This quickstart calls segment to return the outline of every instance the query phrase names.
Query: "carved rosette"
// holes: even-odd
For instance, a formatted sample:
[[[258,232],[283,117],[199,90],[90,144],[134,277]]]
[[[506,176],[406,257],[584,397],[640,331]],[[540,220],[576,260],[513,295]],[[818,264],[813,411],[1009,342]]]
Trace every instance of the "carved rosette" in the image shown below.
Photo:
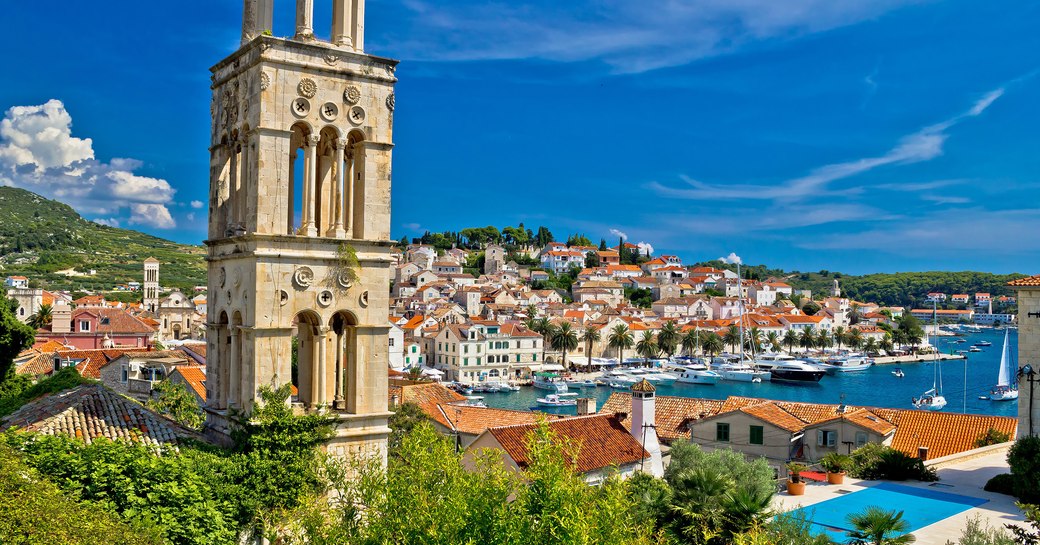
[[[352,287],[354,283],[350,274],[346,272],[340,272],[337,276],[337,283],[343,290],[348,290]]]
[[[368,291],[364,291],[359,297],[359,303],[361,307],[368,307],[369,303],[369,293]]]
[[[301,266],[294,271],[293,280],[294,284],[299,288],[304,289],[308,288],[314,282],[314,273],[309,267]]]
[[[309,78],[302,78],[297,87],[298,94],[306,98],[313,98],[317,92],[317,85],[313,79]]]
[[[344,94],[344,100],[350,104],[356,104],[359,102],[361,94],[359,88],[353,85],[350,85],[345,89]]]
[[[395,97],[394,93],[390,93],[387,97],[385,102],[387,107],[389,111],[393,112],[395,108]]]
[[[270,86],[271,80],[270,76],[265,72],[261,72],[260,77],[259,86],[261,91],[267,90]]]

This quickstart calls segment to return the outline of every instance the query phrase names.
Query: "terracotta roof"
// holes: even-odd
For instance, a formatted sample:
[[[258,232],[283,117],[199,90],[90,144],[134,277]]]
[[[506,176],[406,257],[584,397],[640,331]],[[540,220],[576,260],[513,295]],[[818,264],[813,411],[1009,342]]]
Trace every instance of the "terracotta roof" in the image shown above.
[[[1010,281],[1006,284],[1009,286],[1018,287],[1040,287],[1040,275],[1033,275],[1035,276],[1025,277]]]
[[[149,410],[139,403],[115,393],[99,384],[84,385],[40,398],[25,405],[1,421],[0,430],[4,430],[13,426],[47,435],[66,435],[77,438],[89,443],[100,437],[116,440],[127,440],[152,444],[176,444],[186,438],[201,440],[201,436]]]
[[[611,466],[619,466],[638,462],[651,456],[647,452],[614,415],[597,414],[549,421],[548,426],[559,438],[569,440],[577,450],[572,461],[568,461],[576,471],[584,473]],[[538,424],[522,424],[513,426],[495,427],[488,430],[502,446],[508,455],[519,467],[524,468],[529,464],[527,445],[528,438]]]
[[[187,353],[190,356],[193,354],[201,358],[201,363],[205,365],[207,356],[207,343],[186,343],[177,348]],[[198,361],[198,358],[192,358]]]
[[[204,368],[195,366],[177,366],[174,370],[171,376],[179,374],[187,386],[200,398],[202,402],[206,402],[206,390],[205,386],[206,374]]]
[[[432,411],[427,413],[436,422],[448,429],[458,431],[463,434],[478,435],[490,428],[498,426],[533,424],[543,415],[535,412],[473,406],[460,403],[438,403],[431,407]],[[548,418],[554,419],[561,417],[555,415]]]
[[[917,455],[918,447],[925,446],[929,448],[928,457],[932,459],[972,449],[977,438],[991,428],[1008,434],[1012,440],[1016,437],[1018,419],[1010,417],[988,416],[912,410],[899,411],[896,423],[898,427],[892,441],[891,447],[913,456]]]
[[[107,318],[108,323],[99,323],[96,333],[111,333],[115,334],[136,333],[155,333],[155,328],[145,323],[122,309],[106,308],[84,308],[73,311],[72,318],[74,321],[83,314],[90,314],[98,316],[100,320]]]
[[[762,403],[741,408],[740,411],[749,415],[793,433],[802,430],[808,423],[800,419],[771,402]]]
[[[689,439],[690,433],[688,427],[689,423],[698,419],[710,417],[719,412],[723,404],[722,400],[715,400],[667,396],[655,396],[655,423],[659,437],[663,442],[668,443],[678,439]],[[615,414],[627,427],[629,416],[631,412],[631,395],[623,392],[613,392],[599,411],[600,414]]]
[[[631,389],[634,392],[648,393],[652,393],[656,391],[656,388],[648,381],[644,378],[639,382],[632,386]]]

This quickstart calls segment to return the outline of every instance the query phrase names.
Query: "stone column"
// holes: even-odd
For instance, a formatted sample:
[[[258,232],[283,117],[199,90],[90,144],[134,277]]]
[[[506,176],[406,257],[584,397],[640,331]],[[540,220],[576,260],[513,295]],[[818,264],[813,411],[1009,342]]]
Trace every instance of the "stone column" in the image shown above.
[[[313,409],[317,407],[321,398],[320,387],[322,381],[320,377],[321,373],[321,354],[323,351],[319,344],[319,331],[320,327],[307,326],[311,328],[310,343],[310,347],[309,351],[311,355],[309,363],[311,367],[311,374],[310,378],[311,386],[311,394],[309,402],[310,409]],[[314,357],[316,346],[319,352],[317,357]]]
[[[346,234],[343,224],[343,203],[344,169],[344,149],[347,143],[346,139],[340,138],[333,140],[335,173],[335,179],[332,191],[332,211],[334,222],[332,226],[327,233],[327,236],[337,238],[345,238]]]
[[[346,335],[346,329],[342,329],[336,336],[335,363],[335,369],[334,390],[335,390],[333,407],[337,410],[344,410],[346,406],[343,394],[343,369],[346,356],[346,347],[345,343]]]
[[[327,355],[328,335],[330,328],[326,326],[322,326],[318,328],[319,339],[318,337],[318,390],[316,398],[319,405],[323,405],[327,403],[327,392],[326,388],[327,380]]]
[[[258,25],[257,29],[258,33],[269,32],[273,30],[273,22],[274,0],[258,0],[258,6],[257,19]]]
[[[290,235],[295,234],[295,223],[294,212],[295,205],[294,201],[295,197],[295,165],[298,151],[293,150],[289,156],[288,180],[287,219],[286,234]]]
[[[346,148],[346,159],[349,165],[345,170],[346,179],[345,184],[346,195],[345,196],[345,205],[343,211],[343,220],[346,236],[350,238],[355,238],[352,228],[352,218],[354,211],[354,190],[356,174],[356,164],[358,155],[355,149],[357,145],[356,143]]]
[[[303,218],[300,231],[303,235],[312,237],[317,236],[317,230],[314,222],[316,215],[316,194],[317,165],[316,148],[320,140],[319,135],[311,135],[306,138],[304,183],[303,208]]]
[[[313,0],[297,0],[296,4],[297,8],[296,13],[296,32],[295,39],[299,39],[310,40],[314,39],[313,30]]]
[[[233,142],[229,144],[230,159],[229,182],[228,200],[226,208],[227,212],[225,236],[233,236],[238,204],[239,193],[238,189],[239,177],[238,142]]]
[[[227,407],[230,409],[239,407],[239,390],[241,386],[241,374],[238,335],[237,326],[229,326],[228,329],[230,344],[230,356],[226,363],[229,367],[229,378],[227,388]]]
[[[355,51],[362,52],[364,48],[364,24],[365,0],[352,0],[353,6],[353,47]]]
[[[332,35],[332,41],[335,45],[345,47],[353,47],[352,30],[353,32],[353,8],[351,0],[333,0]]]

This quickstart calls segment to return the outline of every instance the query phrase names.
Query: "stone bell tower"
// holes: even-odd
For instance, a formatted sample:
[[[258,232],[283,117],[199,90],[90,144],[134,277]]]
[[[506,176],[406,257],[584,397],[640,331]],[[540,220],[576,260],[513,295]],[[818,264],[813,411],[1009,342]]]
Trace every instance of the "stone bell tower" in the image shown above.
[[[299,392],[292,401],[299,411],[328,411],[337,418],[336,434],[328,448],[331,453],[386,456],[387,406],[390,179],[396,61],[364,54],[364,0],[333,0],[332,41],[321,41],[313,32],[313,0],[296,0],[296,35],[290,39],[271,37],[274,0],[245,0],[242,47],[212,68],[212,115],[208,250],[209,288],[208,316],[207,433],[217,439],[226,438],[236,418],[251,411],[261,386],[294,383]],[[297,345],[297,373],[292,368],[294,337]]]

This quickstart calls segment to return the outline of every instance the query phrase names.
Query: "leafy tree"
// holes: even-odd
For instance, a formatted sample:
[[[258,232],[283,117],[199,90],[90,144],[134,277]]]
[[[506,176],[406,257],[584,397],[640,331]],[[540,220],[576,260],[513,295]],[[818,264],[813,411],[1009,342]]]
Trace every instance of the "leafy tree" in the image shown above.
[[[639,355],[643,356],[644,360],[644,364],[649,365],[649,359],[657,357],[660,349],[654,334],[652,331],[646,330],[643,333],[636,345],[636,350]]]
[[[909,533],[910,525],[903,517],[903,511],[894,511],[886,510],[878,506],[869,506],[864,512],[848,514],[847,519],[854,529],[849,532],[850,543],[857,545],[898,545],[915,542],[914,535]]]
[[[393,409],[394,413],[389,420],[389,425],[391,432],[388,441],[388,454],[391,456],[399,456],[402,445],[406,437],[414,431],[420,424],[429,422],[429,418],[419,405],[412,403],[404,403]]]
[[[543,337],[543,349],[541,361],[545,362],[546,354],[546,350],[551,341],[551,335],[554,329],[554,327],[547,317],[544,316],[533,321],[529,328]]]
[[[858,328],[853,328],[847,335],[847,342],[850,348],[854,350],[858,350],[863,347],[865,342],[862,331]]]
[[[1040,506],[1022,503],[1015,504],[1024,511],[1026,521],[1031,527],[1032,531],[1013,524],[1008,524],[1004,526],[1011,531],[1014,536],[1015,543],[1026,545],[1040,545]]]
[[[596,268],[600,266],[600,260],[598,254],[594,252],[590,252],[586,254],[584,262],[585,268]]]
[[[793,347],[800,345],[800,341],[798,332],[793,329],[788,329],[784,335],[782,343],[787,347],[789,353],[793,355]]]
[[[562,352],[563,363],[565,367],[570,368],[567,356],[568,352],[577,349],[579,342],[578,337],[571,323],[564,321],[550,333],[550,342],[555,350]]]
[[[27,324],[34,329],[38,329],[51,324],[52,320],[52,306],[49,304],[41,304],[40,308],[27,320]]]
[[[166,415],[175,421],[189,428],[200,429],[205,419],[197,398],[187,388],[183,383],[175,383],[167,379],[157,384],[153,391],[153,398],[148,401],[147,406],[158,413]]]
[[[839,351],[846,342],[848,338],[846,328],[842,326],[837,326],[834,330],[834,341]]]
[[[592,242],[589,238],[582,234],[575,234],[569,236],[566,242],[567,246],[593,246]]]
[[[740,328],[736,325],[731,325],[724,334],[723,341],[730,346],[731,352],[736,353],[737,351],[737,347],[741,341],[741,335]]]
[[[681,343],[681,347],[686,354],[692,356],[700,346],[699,332],[696,328],[692,329],[682,336]]]
[[[801,329],[799,336],[799,343],[802,348],[809,349],[816,348],[818,339],[814,328],[810,326]]]
[[[782,348],[781,342],[781,338],[779,333],[775,331],[769,331],[765,336],[765,343],[771,351],[777,352]]]
[[[1015,479],[1014,488],[1015,495],[1023,502],[1031,504],[1040,504],[1040,437],[1032,435],[1018,438],[1009,450],[1007,458],[1012,475]]]
[[[588,360],[588,367],[591,368],[592,364],[592,354],[594,343],[601,341],[601,335],[598,329],[591,326],[586,326],[581,335],[581,341],[585,344],[585,348]]]
[[[58,392],[84,384],[90,384],[95,382],[81,376],[74,367],[65,367],[50,376],[27,388],[18,391],[10,390],[11,394],[0,398],[0,418],[12,413],[25,404],[44,395]],[[19,382],[24,379],[12,379]],[[1,387],[10,383],[5,382]]]
[[[801,308],[801,310],[804,314],[808,316],[812,316],[818,313],[822,308],[819,304],[813,301],[806,301]]]
[[[641,308],[650,308],[653,302],[652,291],[646,288],[636,288],[626,287],[624,290],[624,296],[634,305]]]
[[[618,351],[618,360],[619,364],[624,362],[623,354],[625,350],[633,347],[634,343],[633,337],[627,326],[623,324],[617,324],[611,331],[608,338],[608,345]]]
[[[14,372],[13,362],[18,354],[32,345],[35,337],[34,329],[18,320],[14,312],[14,301],[6,299],[6,292],[0,290],[0,388],[4,382],[13,378]]]

